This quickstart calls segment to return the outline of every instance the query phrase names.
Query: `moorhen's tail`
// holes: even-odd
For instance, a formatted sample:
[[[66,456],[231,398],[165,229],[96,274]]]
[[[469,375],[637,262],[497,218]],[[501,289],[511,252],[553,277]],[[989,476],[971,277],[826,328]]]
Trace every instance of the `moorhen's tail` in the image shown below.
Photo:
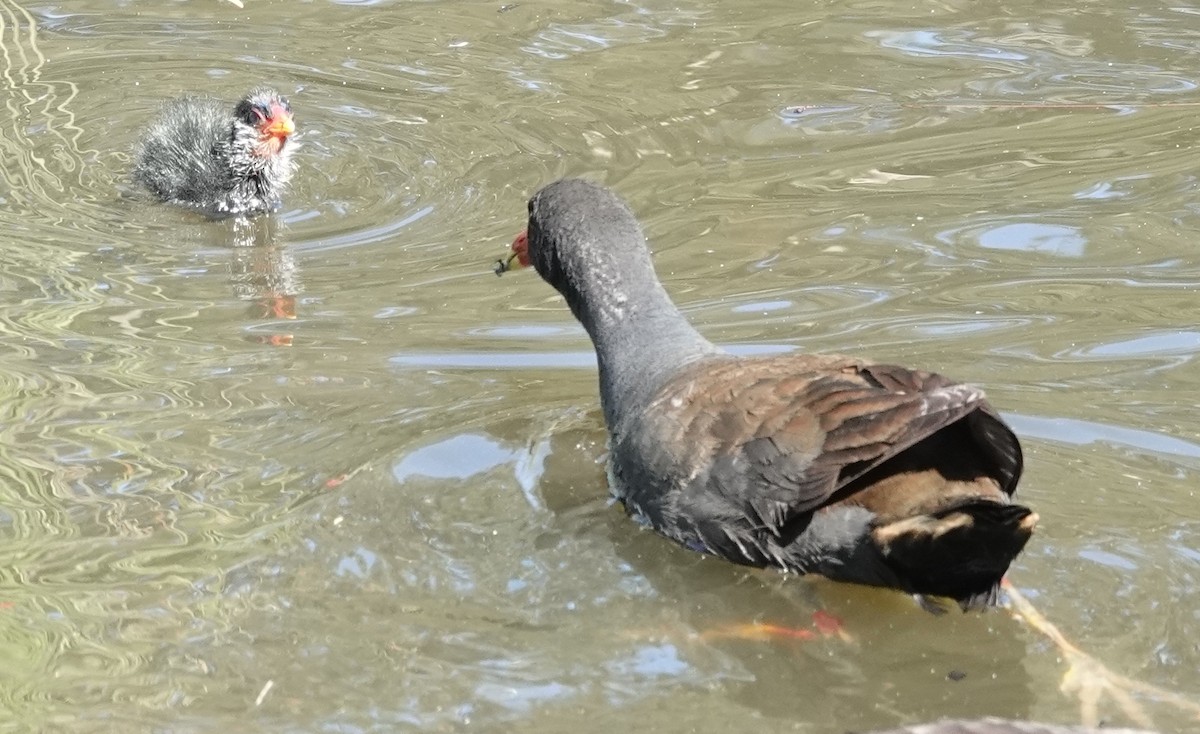
[[[971,499],[929,514],[915,516],[874,527],[871,532],[873,540],[885,560],[911,592],[953,598],[965,609],[989,606],[996,603],[999,585],[1011,562],[1021,552],[1032,533],[1039,517],[1027,507],[981,499]]]

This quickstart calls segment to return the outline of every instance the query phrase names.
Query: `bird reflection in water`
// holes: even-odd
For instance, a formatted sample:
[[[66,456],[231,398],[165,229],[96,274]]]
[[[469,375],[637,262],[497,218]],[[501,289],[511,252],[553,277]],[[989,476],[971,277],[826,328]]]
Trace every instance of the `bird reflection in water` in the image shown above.
[[[250,304],[246,314],[253,320],[288,321],[297,319],[297,297],[303,290],[299,270],[291,249],[278,236],[279,225],[273,217],[259,217],[254,219],[238,218],[233,223],[233,241],[232,256],[229,262],[231,286],[236,297]],[[248,338],[253,341],[274,346],[292,346],[295,334],[278,323],[269,333],[257,328]]]

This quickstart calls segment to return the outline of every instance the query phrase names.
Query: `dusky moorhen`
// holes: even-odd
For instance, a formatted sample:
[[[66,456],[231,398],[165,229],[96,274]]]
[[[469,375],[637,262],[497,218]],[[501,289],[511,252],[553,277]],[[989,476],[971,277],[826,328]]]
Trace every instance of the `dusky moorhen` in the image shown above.
[[[700,335],[679,312],[656,277],[643,232],[629,207],[610,190],[588,181],[567,178],[542,188],[528,202],[528,224],[496,271],[529,264],[562,295],[591,338],[598,356],[601,404],[610,435],[610,488],[632,517],[685,546],[739,563],[956,599],[964,609],[995,604],[1002,577],[1033,531],[1038,515],[1010,501],[1022,471],[1022,453],[1017,438],[986,401],[982,390],[933,373],[837,355],[731,356]]]
[[[289,102],[273,89],[259,88],[249,93],[231,108],[215,99],[187,96],[166,102],[158,116],[143,132],[135,154],[133,178],[161,201],[196,208],[214,216],[249,215],[274,209],[295,168],[291,155],[298,144],[294,140],[295,127]]]

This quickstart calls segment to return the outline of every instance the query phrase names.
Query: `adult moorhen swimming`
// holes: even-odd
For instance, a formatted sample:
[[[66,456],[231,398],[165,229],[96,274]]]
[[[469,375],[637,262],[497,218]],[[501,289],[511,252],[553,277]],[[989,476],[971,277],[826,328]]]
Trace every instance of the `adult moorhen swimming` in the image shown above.
[[[683,318],[656,277],[641,227],[626,204],[602,186],[579,179],[551,183],[528,200],[528,225],[498,269],[529,264],[562,295],[591,338],[598,356],[601,404],[610,435],[611,490],[633,517],[688,547],[736,562],[956,599],[964,608],[994,604],[1002,576],[1031,535],[1038,516],[1010,500],[1022,471],[1022,452],[1015,436],[985,400],[982,390],[928,372],[836,355],[796,355],[738,358],[712,345]]]
[[[279,205],[279,197],[296,168],[291,156],[297,144],[293,139],[295,127],[289,102],[273,89],[261,88],[249,93],[232,108],[217,100],[188,96],[167,102],[158,117],[144,132],[135,154],[133,178],[162,201],[197,208],[213,216],[254,214],[274,209]]]

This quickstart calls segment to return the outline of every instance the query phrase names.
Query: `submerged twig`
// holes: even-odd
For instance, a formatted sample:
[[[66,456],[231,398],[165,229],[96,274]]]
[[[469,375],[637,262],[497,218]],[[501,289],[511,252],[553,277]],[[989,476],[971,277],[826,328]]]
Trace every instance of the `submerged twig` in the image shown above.
[[[1145,708],[1132,694],[1138,693],[1174,706],[1200,719],[1200,704],[1174,692],[1124,676],[1111,670],[1105,665],[1073,644],[1013,586],[1005,579],[1004,584],[1010,600],[1012,613],[1051,640],[1061,651],[1069,666],[1060,683],[1060,689],[1064,694],[1079,698],[1081,722],[1086,726],[1100,726],[1099,704],[1104,697],[1111,697],[1126,716],[1140,726],[1151,728],[1153,723]]]

